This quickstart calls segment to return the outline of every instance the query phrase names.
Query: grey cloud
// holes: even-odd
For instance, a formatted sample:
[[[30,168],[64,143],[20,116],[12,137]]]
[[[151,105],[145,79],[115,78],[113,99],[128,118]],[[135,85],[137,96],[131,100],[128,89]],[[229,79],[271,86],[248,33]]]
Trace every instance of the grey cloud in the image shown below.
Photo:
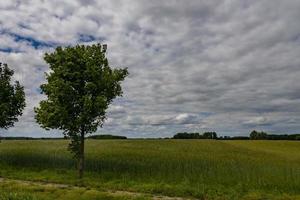
[[[179,131],[194,131],[215,130],[222,134],[235,135],[248,133],[255,128],[277,133],[282,132],[295,132],[299,131],[300,95],[300,85],[298,80],[300,75],[300,29],[299,25],[300,11],[300,3],[296,0],[230,1],[170,1],[166,2],[146,1],[78,1],[4,1],[0,3],[0,49],[12,49],[16,52],[0,52],[1,61],[6,62],[16,70],[16,76],[25,86],[28,106],[16,127],[5,134],[26,134],[41,135],[46,133],[34,123],[32,108],[43,98],[36,89],[44,80],[43,72],[49,70],[42,59],[44,51],[53,51],[53,47],[33,48],[29,42],[16,40],[4,31],[40,41],[61,45],[72,45],[78,42],[88,44],[95,42],[105,42],[109,45],[108,54],[111,65],[129,67],[130,76],[124,83],[124,96],[117,99],[109,109],[106,124],[99,132],[122,134],[132,137],[162,137],[169,136]],[[59,135],[58,131],[52,131],[52,135]],[[211,113],[206,116],[200,113]]]

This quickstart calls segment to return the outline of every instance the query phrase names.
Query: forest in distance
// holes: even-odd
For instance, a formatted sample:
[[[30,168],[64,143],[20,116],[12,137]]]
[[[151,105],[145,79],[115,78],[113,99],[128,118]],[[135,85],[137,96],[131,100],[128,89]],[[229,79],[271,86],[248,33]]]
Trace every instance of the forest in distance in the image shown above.
[[[108,134],[98,134],[92,135],[87,137],[87,139],[113,139],[111,140],[120,139],[131,139],[135,140],[148,139],[154,140],[152,139],[206,139],[227,140],[300,140],[300,134],[271,134],[265,133],[267,132],[253,130],[249,135],[250,136],[218,136],[216,132],[205,132],[201,134],[202,133],[194,132],[190,133],[188,132],[184,132],[176,133],[173,137],[155,138],[129,138],[125,136],[121,136]],[[1,137],[0,135],[0,141],[3,140],[51,140],[68,139],[68,137],[50,137],[52,138],[46,137],[37,138],[29,137]]]

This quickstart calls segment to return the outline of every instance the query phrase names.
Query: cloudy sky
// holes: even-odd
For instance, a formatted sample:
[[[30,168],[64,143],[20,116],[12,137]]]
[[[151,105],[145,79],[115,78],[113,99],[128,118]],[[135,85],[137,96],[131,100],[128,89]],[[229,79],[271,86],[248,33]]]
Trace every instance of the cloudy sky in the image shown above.
[[[67,0],[63,1],[55,0],[13,0],[11,1],[0,1],[0,61],[5,62],[15,70],[15,76],[26,88],[27,106],[23,115],[15,126],[7,131],[1,130],[2,134],[13,136],[61,136],[59,131],[44,131],[35,123],[33,109],[43,97],[39,92],[39,86],[44,80],[44,73],[49,68],[43,60],[43,53],[53,51],[56,46],[65,46],[79,44],[104,43],[108,44],[108,55],[111,66],[120,67],[128,67],[130,75],[124,83],[124,96],[116,99],[109,109],[108,118],[103,128],[97,132],[125,135],[131,137],[166,137],[180,131],[217,131],[219,135],[247,135],[251,129],[263,130],[275,133],[300,133],[300,121],[300,4],[300,0],[187,0],[154,1],[148,0],[87,0]]]

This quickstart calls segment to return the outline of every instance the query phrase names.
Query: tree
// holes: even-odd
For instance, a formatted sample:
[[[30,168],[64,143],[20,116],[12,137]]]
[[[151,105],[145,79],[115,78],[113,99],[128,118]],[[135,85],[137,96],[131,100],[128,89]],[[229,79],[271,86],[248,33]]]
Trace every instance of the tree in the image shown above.
[[[250,139],[254,139],[252,140],[257,139],[258,135],[258,132],[255,130],[253,130],[250,134]]]
[[[77,165],[79,178],[82,178],[84,169],[84,146],[85,136],[96,131],[98,127],[102,127],[106,114],[106,110],[115,97],[122,95],[121,81],[123,81],[128,74],[127,68],[121,69],[111,69],[105,54],[107,46],[98,44],[89,46],[79,45],[63,48],[58,46],[53,53],[45,54],[44,59],[50,66],[51,72],[46,74],[47,83],[41,85],[41,92],[46,95],[47,99],[40,102],[39,107],[35,108],[36,115],[35,118],[40,125],[47,130],[52,129],[58,129],[63,131],[63,134],[71,139],[69,149],[77,160]]]
[[[217,139],[217,133],[215,132],[204,132],[203,135],[204,138],[207,139]]]
[[[215,132],[204,132],[203,134],[195,133],[190,133],[184,132],[182,133],[178,133],[173,136],[173,139],[215,139],[219,138],[217,137],[217,133]]]
[[[4,64],[0,63],[0,128],[7,129],[15,125],[13,124],[18,121],[18,116],[21,116],[23,110],[25,106],[25,98],[24,87],[20,85],[21,84],[17,81],[13,84],[11,83],[11,79],[14,73],[14,71],[10,69],[9,68],[7,64]]]
[[[250,139],[254,140],[267,139],[267,133],[263,132],[264,131],[260,132],[256,131],[257,130],[253,130],[250,134]]]

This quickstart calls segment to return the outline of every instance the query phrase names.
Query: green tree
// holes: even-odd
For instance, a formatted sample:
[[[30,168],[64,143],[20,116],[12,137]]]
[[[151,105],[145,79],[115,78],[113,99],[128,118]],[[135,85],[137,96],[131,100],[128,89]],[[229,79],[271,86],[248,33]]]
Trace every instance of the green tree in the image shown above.
[[[259,133],[255,130],[253,130],[250,134],[250,139],[254,140],[258,139],[258,135]]]
[[[215,132],[204,132],[203,135],[204,138],[207,139],[217,139],[217,133]]]
[[[266,133],[262,131],[263,132],[259,132],[255,130],[253,130],[250,134],[250,139],[255,140],[267,139],[267,135],[268,137],[267,133]]]
[[[11,79],[14,73],[14,71],[10,69],[9,68],[7,64],[4,64],[0,63],[0,128],[7,129],[15,125],[13,124],[18,121],[18,116],[21,116],[23,110],[25,106],[25,95],[23,85],[22,87],[18,81],[16,81],[13,85]]]
[[[52,129],[58,129],[62,130],[65,136],[69,137],[71,141],[69,145],[69,149],[77,160],[79,178],[82,178],[84,169],[84,144],[85,136],[96,131],[98,127],[102,126],[105,119],[106,110],[115,97],[122,95],[121,81],[123,81],[128,74],[127,68],[121,69],[111,69],[105,54],[107,46],[98,44],[89,46],[79,45],[63,48],[58,46],[53,53],[45,54],[44,59],[50,66],[51,72],[46,74],[46,83],[41,85],[41,91],[47,96],[46,100],[41,101],[39,107],[35,108],[36,115],[35,118],[40,125],[47,130]]]

